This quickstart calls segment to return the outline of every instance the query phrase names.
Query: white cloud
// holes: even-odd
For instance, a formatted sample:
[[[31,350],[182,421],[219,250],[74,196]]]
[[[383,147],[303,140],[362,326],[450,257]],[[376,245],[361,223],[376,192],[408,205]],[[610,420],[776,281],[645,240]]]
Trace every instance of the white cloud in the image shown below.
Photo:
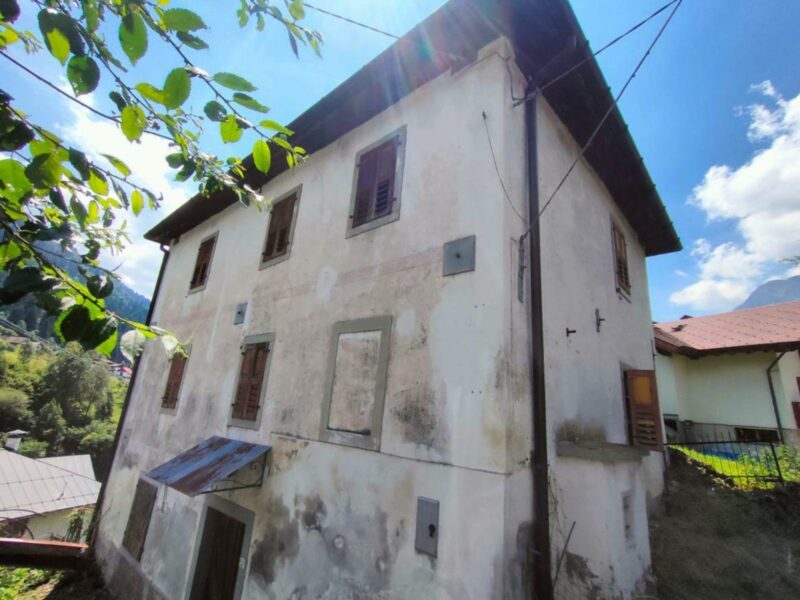
[[[124,283],[138,292],[150,297],[159,268],[162,254],[156,244],[143,239],[143,235],[146,231],[192,196],[191,188],[183,187],[172,179],[171,171],[163,157],[172,152],[167,140],[145,134],[139,143],[130,143],[114,123],[97,116],[75,104],[69,103],[70,122],[56,124],[57,133],[71,143],[90,154],[93,160],[105,166],[109,164],[100,154],[110,154],[123,160],[133,171],[132,180],[155,193],[164,195],[161,207],[155,212],[147,208],[135,219],[131,213],[122,215],[128,222],[128,232],[131,242],[120,254],[102,256],[102,266],[115,270]],[[81,100],[93,106],[93,96],[83,96]]]
[[[733,309],[759,284],[767,279],[776,277],[781,270],[780,259],[800,253],[800,112],[800,94],[791,100],[785,100],[768,80],[752,87],[770,104],[753,104],[741,112],[748,117],[748,139],[755,143],[767,143],[766,147],[756,150],[748,162],[738,167],[715,165],[708,169],[701,183],[694,188],[689,203],[704,211],[709,221],[732,221],[742,241],[725,241],[714,246],[705,239],[696,240],[691,254],[697,261],[698,280],[671,295],[670,300],[675,304],[689,306],[697,310],[721,311]]]

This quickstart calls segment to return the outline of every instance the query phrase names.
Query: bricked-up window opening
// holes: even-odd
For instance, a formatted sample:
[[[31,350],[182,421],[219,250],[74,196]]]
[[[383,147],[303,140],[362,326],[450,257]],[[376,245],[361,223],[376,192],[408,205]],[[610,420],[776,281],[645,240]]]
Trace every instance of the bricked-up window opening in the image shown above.
[[[612,224],[612,229],[616,283],[618,290],[630,295],[631,285],[628,265],[627,248],[627,243],[624,235],[621,230],[616,224]]]
[[[135,560],[140,560],[142,555],[154,504],[156,499],[157,487],[141,479],[137,484],[122,545]]]
[[[233,405],[232,418],[247,421],[256,421],[259,411],[261,394],[270,346],[268,342],[257,343],[244,345],[243,349],[239,380],[235,400]]]
[[[356,227],[385,216],[391,214],[395,197],[395,176],[397,164],[397,154],[401,136],[394,136],[385,142],[361,155],[358,164],[358,172],[354,213],[352,219],[352,226]]]
[[[628,422],[631,444],[653,450],[662,450],[663,439],[660,410],[657,393],[655,371],[651,370],[625,370],[626,400],[628,411]]]
[[[297,200],[297,194],[293,195],[282,200],[273,205],[268,230],[267,237],[262,255],[262,263],[284,255],[288,252],[289,248],[293,217],[295,213],[295,204]]]
[[[170,363],[170,367],[164,394],[162,398],[162,408],[169,409],[176,409],[181,385],[186,365],[186,358],[183,354],[175,353]]]
[[[210,264],[216,239],[217,238],[213,237],[203,241],[200,245],[190,284],[190,289],[194,289],[205,285],[209,274]]]

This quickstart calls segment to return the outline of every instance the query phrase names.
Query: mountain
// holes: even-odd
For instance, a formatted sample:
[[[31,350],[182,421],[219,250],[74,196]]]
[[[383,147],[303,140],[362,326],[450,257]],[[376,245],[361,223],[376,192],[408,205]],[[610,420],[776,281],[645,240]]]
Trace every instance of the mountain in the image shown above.
[[[767,282],[756,288],[744,302],[736,309],[750,308],[780,303],[792,301],[796,300],[800,300],[800,276],[795,276],[790,278],[781,280],[772,280]]]
[[[4,318],[45,339],[56,341],[53,325],[55,318],[47,314],[37,306],[33,297],[29,295],[14,304],[0,308],[0,313]],[[106,300],[106,304],[109,310],[127,319],[140,322],[145,320],[148,311],[150,300],[134,291],[119,280],[115,280],[113,292]],[[52,255],[62,252],[59,246],[53,243],[44,243],[41,248],[50,252],[50,258],[56,266],[65,271],[78,280],[83,281],[78,271],[78,266],[74,261],[80,262],[80,258],[76,256],[65,256],[61,258]],[[118,346],[112,354],[111,359],[117,362],[124,362],[122,355]],[[129,328],[121,326],[120,335]]]

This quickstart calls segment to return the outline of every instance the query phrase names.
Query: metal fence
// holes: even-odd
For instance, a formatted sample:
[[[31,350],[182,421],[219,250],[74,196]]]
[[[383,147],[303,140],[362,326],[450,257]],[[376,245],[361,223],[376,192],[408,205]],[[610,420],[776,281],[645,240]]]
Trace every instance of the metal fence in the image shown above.
[[[710,471],[715,475],[738,487],[751,488],[768,488],[786,482],[786,470],[787,450],[781,443],[769,441],[746,441],[735,439],[732,435],[716,434],[713,439],[703,439],[700,435],[690,441],[671,441],[667,446]]]

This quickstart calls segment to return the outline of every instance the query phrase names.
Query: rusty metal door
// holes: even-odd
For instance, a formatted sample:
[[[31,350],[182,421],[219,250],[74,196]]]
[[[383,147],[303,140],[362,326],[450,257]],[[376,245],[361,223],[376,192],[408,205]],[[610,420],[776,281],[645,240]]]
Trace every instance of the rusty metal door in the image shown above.
[[[191,596],[192,600],[234,600],[245,532],[245,524],[209,506],[207,510],[206,520],[197,562]]]

